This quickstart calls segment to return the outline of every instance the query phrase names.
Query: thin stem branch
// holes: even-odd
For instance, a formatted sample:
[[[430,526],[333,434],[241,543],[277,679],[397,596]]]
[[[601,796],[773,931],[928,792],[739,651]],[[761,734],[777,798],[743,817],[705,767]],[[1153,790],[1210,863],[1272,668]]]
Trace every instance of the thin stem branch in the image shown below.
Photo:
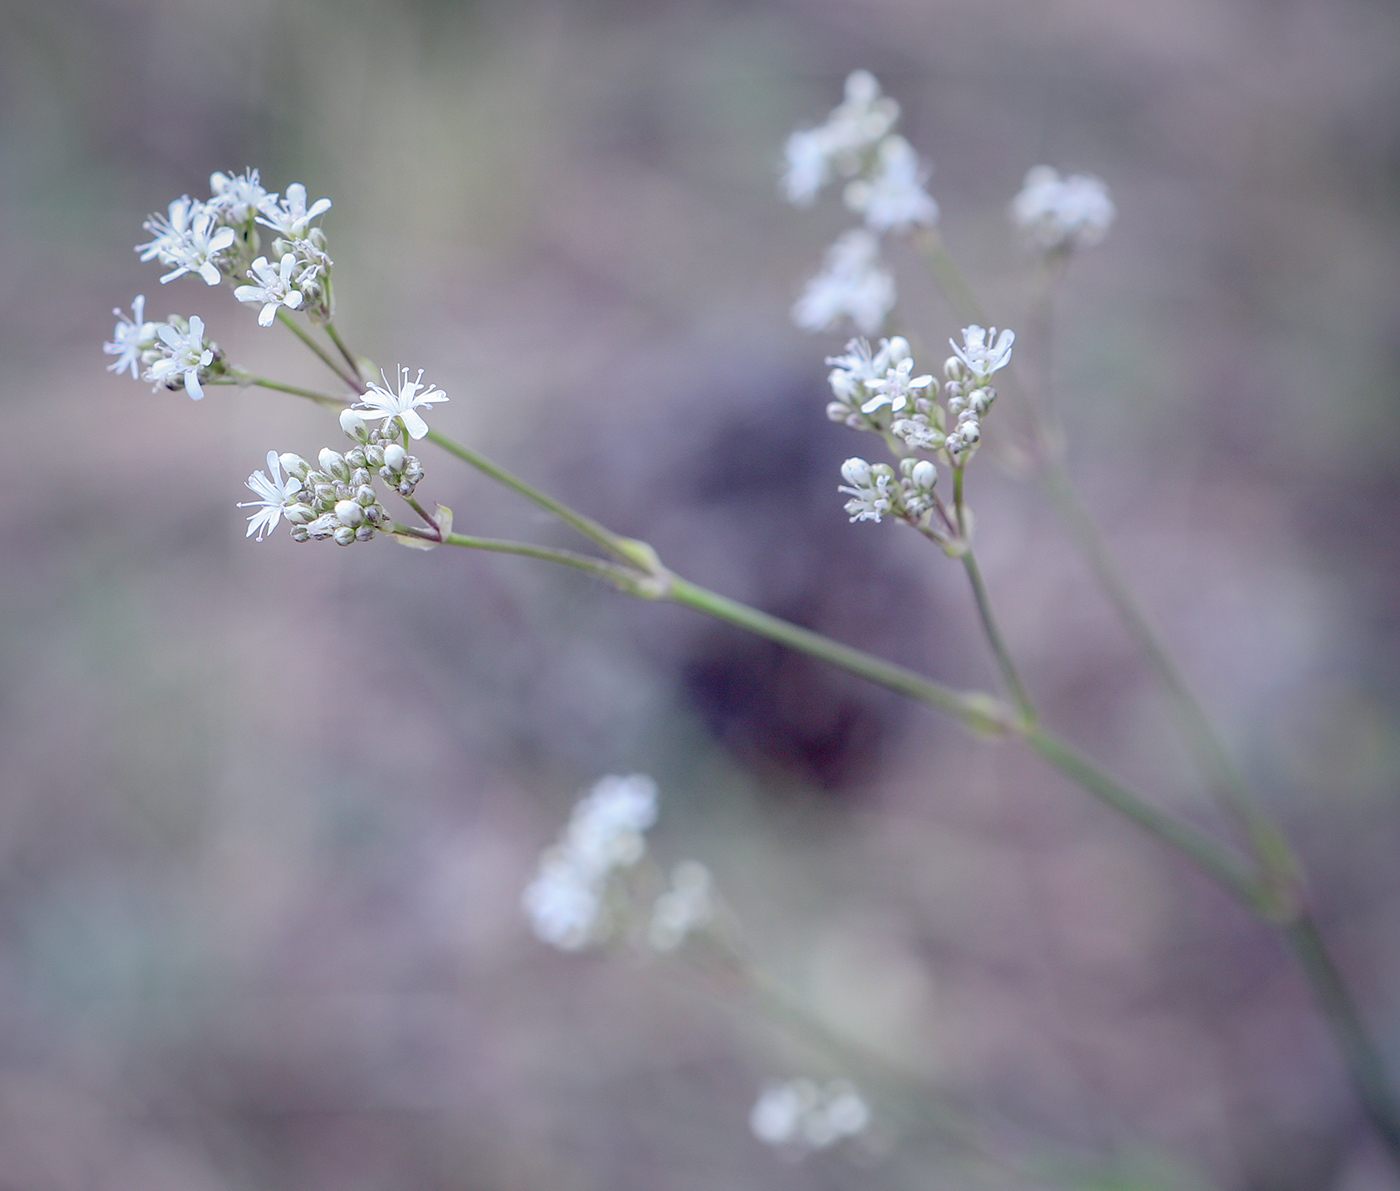
[[[342,370],[341,366],[284,311],[279,309],[277,316],[278,320],[289,329],[315,354],[349,387],[357,393],[365,392],[364,386],[358,379]]]
[[[332,321],[328,320],[323,325],[326,333],[349,366],[351,373],[359,379],[360,373],[360,364],[342,340]]]
[[[635,585],[635,572],[615,564],[571,551],[506,540],[486,538],[452,532],[441,538],[434,531],[396,525],[393,532],[400,535],[441,542],[446,545],[522,556],[555,563],[585,572],[607,581],[623,590],[631,590]]]
[[[274,381],[256,376],[247,376],[243,383],[305,398],[326,406],[344,407],[349,403],[348,399],[331,395],[318,391]]]
[[[1017,709],[1028,723],[1037,719],[1036,713],[1004,641],[992,609],[989,596],[973,551],[970,546],[961,554],[961,560],[971,585],[980,620],[990,649],[996,661],[1003,681]]]

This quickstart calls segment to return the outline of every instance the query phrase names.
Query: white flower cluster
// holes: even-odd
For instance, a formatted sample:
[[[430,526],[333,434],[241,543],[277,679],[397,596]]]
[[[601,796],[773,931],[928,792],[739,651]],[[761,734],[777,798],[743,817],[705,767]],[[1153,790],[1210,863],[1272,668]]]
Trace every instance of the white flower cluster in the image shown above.
[[[843,1140],[863,1133],[870,1126],[871,1114],[868,1104],[848,1080],[833,1080],[822,1086],[807,1077],[768,1085],[751,1110],[749,1121],[751,1130],[759,1140],[797,1156],[830,1147]]]
[[[974,324],[963,331],[964,343],[962,347],[949,340],[955,354],[946,361],[944,366],[948,413],[956,422],[954,430],[946,435],[944,446],[950,457],[956,459],[980,441],[980,419],[990,407],[997,394],[989,382],[991,376],[1009,363],[1015,336],[1010,329],[1003,330],[998,337],[995,327],[988,330]],[[995,344],[988,343],[994,336]]]
[[[217,345],[206,338],[204,321],[196,315],[188,319],[172,315],[163,324],[144,320],[144,294],[134,299],[131,318],[118,308],[112,311],[118,318],[113,340],[104,344],[104,352],[117,357],[106,369],[119,374],[126,372],[150,382],[154,388],[183,389],[196,401],[203,398],[202,381],[226,374],[226,360]]]
[[[153,238],[136,248],[141,260],[156,260],[171,270],[160,278],[164,284],[186,274],[197,274],[210,286],[251,278],[254,284],[236,284],[235,297],[241,302],[260,305],[259,325],[270,325],[280,307],[307,312],[313,320],[324,321],[331,316],[330,271],[333,262],[326,251],[326,235],[311,223],[332,206],[327,197],[307,206],[305,186],[294,182],[283,197],[263,189],[256,169],[237,176],[215,173],[210,178],[212,197],[202,201],[183,196],[170,204],[166,215],[154,214],[142,224]],[[261,226],[272,231],[271,256],[261,255]]]
[[[821,332],[847,317],[866,334],[875,332],[893,307],[896,296],[893,276],[880,264],[878,235],[936,223],[938,206],[924,188],[928,174],[909,142],[892,130],[899,116],[899,103],[882,94],[878,81],[866,70],[857,70],[846,79],[844,99],[817,128],[794,131],[785,145],[786,170],[781,185],[789,202],[807,207],[834,178],[848,179],[842,193],[846,207],[863,218],[865,228],[847,230],[828,251],[822,272],[813,278],[791,312],[799,328]]]
[[[859,457],[852,457],[843,463],[840,474],[848,482],[838,490],[851,496],[845,507],[851,521],[872,520],[879,522],[885,514],[913,522],[922,521],[935,507],[933,492],[938,476],[936,464],[926,459],[905,458],[899,461],[899,472],[886,463],[872,464]]]
[[[400,445],[397,427],[370,428],[354,410],[346,409],[340,415],[341,428],[356,445],[343,454],[328,447],[320,450],[315,468],[298,454],[268,452],[268,472],[255,471],[246,484],[258,499],[238,505],[256,510],[249,518],[247,537],[256,534],[259,541],[285,517],[297,542],[331,539],[343,546],[368,540],[393,526],[374,486],[376,476],[407,498],[424,475],[421,463]]]
[[[1116,216],[1116,209],[1103,182],[1095,176],[1079,173],[1063,179],[1053,167],[1041,165],[1032,168],[1026,175],[1022,188],[1010,204],[1010,216],[1014,225],[1023,232],[1030,243],[1043,252],[1064,251],[1093,246],[1101,242]]]
[[[645,853],[644,832],[655,822],[657,790],[654,780],[645,774],[603,777],[574,808],[570,822],[559,842],[542,855],[537,874],[524,892],[522,902],[535,934],[545,942],[566,951],[577,951],[607,938],[612,931],[615,916],[609,912],[608,897],[614,874],[637,863]]]

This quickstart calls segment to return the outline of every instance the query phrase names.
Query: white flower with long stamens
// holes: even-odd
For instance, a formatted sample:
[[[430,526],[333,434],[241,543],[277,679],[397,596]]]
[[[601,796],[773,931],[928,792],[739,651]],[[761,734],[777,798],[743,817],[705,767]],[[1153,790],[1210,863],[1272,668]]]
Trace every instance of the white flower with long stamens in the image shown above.
[[[104,344],[104,353],[117,356],[116,360],[107,366],[107,370],[119,374],[129,370],[133,379],[137,378],[141,353],[155,343],[157,332],[155,323],[144,321],[144,295],[138,295],[133,302],[132,317],[128,318],[119,308],[114,308],[113,312],[119,320],[114,331],[113,341]]]
[[[1116,216],[1116,209],[1103,182],[1093,175],[1077,174],[1062,179],[1053,167],[1041,165],[1033,168],[1027,173],[1021,190],[1011,202],[1009,211],[1012,222],[1026,235],[1030,242],[1044,251],[1090,247],[1101,242]]]
[[[284,237],[294,240],[305,238],[312,220],[331,208],[333,202],[328,198],[318,199],[309,209],[306,204],[306,188],[300,183],[293,183],[288,187],[282,202],[265,204],[258,221]]]
[[[250,502],[239,502],[238,507],[254,507],[257,511],[250,516],[246,536],[252,536],[256,533],[258,541],[275,528],[287,507],[295,503],[295,499],[302,489],[302,481],[289,474],[284,479],[278,452],[269,450],[267,457],[268,473],[256,469],[245,484],[260,499]]]
[[[242,224],[262,213],[267,207],[276,207],[277,194],[266,191],[260,183],[259,172],[255,169],[250,169],[243,174],[232,176],[218,171],[211,175],[210,184],[213,195],[205,206],[220,211],[229,223]]]
[[[863,413],[870,413],[884,405],[889,405],[893,413],[901,411],[911,404],[915,391],[928,387],[935,380],[931,374],[910,378],[913,363],[912,356],[905,356],[900,362],[889,367],[883,376],[867,383],[867,388],[874,394],[860,407]]]
[[[278,268],[274,269],[264,256],[253,261],[248,273],[258,284],[238,286],[235,290],[237,300],[244,303],[264,303],[257,320],[260,326],[271,326],[280,305],[295,310],[303,304],[303,293],[293,282],[292,274],[298,263],[294,253],[283,254]],[[315,266],[309,270],[309,275],[298,280],[304,283],[315,278]]]
[[[214,358],[213,347],[205,342],[203,320],[197,316],[191,316],[186,330],[182,331],[177,325],[169,322],[158,327],[157,336],[168,354],[150,364],[146,375],[156,386],[177,387],[174,382],[178,376],[192,399],[201,400],[203,396],[199,373],[211,365]]]
[[[800,328],[813,332],[826,329],[847,316],[866,334],[873,333],[884,320],[895,301],[894,278],[879,262],[878,240],[864,228],[853,228],[842,234],[827,251],[822,272],[813,278],[792,310],[792,317]]]
[[[442,390],[422,383],[423,370],[419,369],[416,380],[408,380],[409,368],[401,367],[398,392],[389,390],[387,376],[381,371],[385,386],[371,383],[354,408],[371,410],[388,419],[397,417],[413,439],[422,439],[428,432],[428,425],[417,412],[417,408],[430,408],[434,403],[445,402],[449,399]]]
[[[988,330],[973,324],[962,331],[964,344],[960,347],[950,339],[950,343],[956,356],[973,376],[981,382],[1007,365],[1011,357],[1015,334],[1009,329],[1003,330],[993,346],[988,345],[988,339],[997,335],[996,327]]]
[[[171,204],[169,221],[154,217],[144,225],[156,234],[156,239],[138,249],[143,260],[156,256],[162,263],[176,266],[173,270],[160,278],[163,285],[187,273],[197,273],[209,286],[218,286],[223,279],[215,259],[233,244],[236,232],[230,227],[218,225],[218,212],[200,204],[183,199]]]
[[[904,230],[914,225],[932,226],[938,218],[938,205],[923,187],[929,172],[923,169],[913,148],[902,136],[890,135],[878,144],[876,170],[871,177],[855,179],[846,186],[843,196],[846,206],[863,217],[867,226],[878,232]]]

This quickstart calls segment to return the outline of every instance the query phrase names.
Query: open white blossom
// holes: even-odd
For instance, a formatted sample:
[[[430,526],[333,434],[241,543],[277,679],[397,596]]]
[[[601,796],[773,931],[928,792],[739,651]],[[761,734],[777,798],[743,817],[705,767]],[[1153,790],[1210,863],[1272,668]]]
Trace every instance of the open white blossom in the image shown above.
[[[275,528],[287,507],[293,504],[303,485],[301,480],[289,474],[284,479],[279,454],[275,451],[269,451],[267,457],[268,473],[256,469],[245,484],[260,499],[250,502],[240,502],[238,507],[254,507],[257,511],[250,516],[246,536],[252,536],[256,533],[258,541]]]
[[[858,178],[847,184],[843,195],[846,207],[863,216],[866,225],[876,232],[902,231],[914,225],[932,226],[938,218],[938,205],[924,188],[929,171],[922,168],[918,157],[909,142],[899,135],[889,135],[877,146],[875,168],[870,176]]]
[[[203,396],[200,377],[201,371],[209,368],[214,359],[214,348],[204,340],[205,324],[199,316],[191,316],[184,330],[174,321],[159,326],[157,330],[158,347],[163,346],[164,354],[150,364],[145,377],[155,385],[177,389],[177,378],[193,400],[201,400]]]
[[[417,412],[418,408],[430,408],[433,404],[449,401],[443,390],[422,383],[423,370],[419,369],[416,380],[408,380],[409,368],[401,367],[399,373],[399,387],[397,392],[391,391],[386,375],[381,371],[384,387],[371,382],[355,407],[374,411],[387,419],[398,418],[413,439],[422,439],[428,432],[429,426]]]
[[[279,306],[285,306],[295,310],[303,304],[303,292],[293,281],[293,272],[297,264],[296,254],[288,252],[283,255],[277,268],[273,268],[265,257],[260,256],[253,261],[248,274],[258,284],[238,286],[235,290],[237,300],[244,303],[264,303],[258,318],[259,325],[266,327],[272,324]],[[314,265],[311,272],[314,278]]]
[[[863,413],[870,413],[884,405],[889,405],[892,411],[899,412],[911,404],[916,391],[927,387],[935,380],[930,373],[911,378],[909,374],[913,366],[912,356],[906,355],[899,363],[889,366],[883,374],[867,384],[867,389],[873,394],[861,407]]]
[[[896,295],[893,276],[880,263],[878,239],[864,228],[852,228],[843,233],[827,251],[822,271],[813,277],[792,310],[792,317],[800,328],[814,332],[829,328],[844,318],[849,318],[863,332],[870,334],[877,330],[894,305]]]
[[[895,511],[898,487],[893,470],[886,464],[871,464],[858,456],[843,462],[841,473],[847,484],[839,487],[838,491],[849,494],[853,499],[847,502],[845,509],[851,521],[872,520],[880,522],[883,516]]]
[[[141,353],[154,345],[157,335],[156,324],[144,320],[144,295],[138,295],[133,302],[132,315],[129,319],[118,307],[112,311],[119,319],[114,331],[113,341],[104,344],[104,353],[117,356],[116,360],[107,366],[107,370],[119,374],[129,370],[133,379],[137,378]]]
[[[223,279],[216,259],[234,243],[235,233],[231,227],[220,225],[217,211],[186,197],[170,203],[167,216],[154,215],[142,225],[155,236],[149,243],[136,247],[142,261],[157,258],[161,263],[175,267],[159,279],[165,284],[187,273],[197,273],[209,286],[218,286]]]
[[[1077,174],[1062,179],[1058,172],[1049,165],[1034,166],[1027,174],[1021,190],[1010,203],[1010,216],[1014,225],[1022,231],[1033,245],[1044,251],[1090,247],[1101,242],[1116,216],[1116,209],[1103,182],[1093,175]]]
[[[264,189],[260,183],[259,172],[254,168],[241,175],[228,175],[221,172],[214,172],[210,178],[210,185],[213,195],[205,205],[212,209],[217,209],[227,223],[242,224],[264,213],[267,208],[275,208],[277,195]]]
[[[987,330],[975,324],[962,330],[964,342],[961,347],[950,339],[950,344],[957,358],[977,380],[984,381],[994,373],[1007,365],[1010,361],[1015,335],[1009,328],[1002,331],[998,338],[996,328]],[[989,345],[987,341],[996,336],[995,345]]]
[[[328,198],[321,198],[308,208],[306,204],[306,189],[300,182],[289,185],[281,203],[265,203],[258,221],[287,239],[296,240],[306,238],[312,220],[331,208],[333,202]]]

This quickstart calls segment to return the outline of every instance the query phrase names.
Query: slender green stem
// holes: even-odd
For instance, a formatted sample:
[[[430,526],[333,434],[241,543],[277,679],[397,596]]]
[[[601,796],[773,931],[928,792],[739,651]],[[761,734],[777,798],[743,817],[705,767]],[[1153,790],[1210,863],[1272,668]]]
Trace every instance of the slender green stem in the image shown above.
[[[969,546],[960,556],[970,583],[986,639],[995,659],[1007,690],[1024,720],[1031,723],[1038,717],[1008,651],[991,607],[990,599],[973,551]]]
[[[330,395],[319,391],[273,381],[261,377],[249,376],[244,383],[309,399],[321,405],[343,407],[349,403],[347,398]]]
[[[918,234],[917,243],[923,249],[929,269],[959,319],[985,325],[987,320],[976,297],[961,270],[948,252],[936,230],[930,229]]]
[[[443,544],[492,552],[516,555],[557,563],[585,572],[607,581],[624,590],[631,590],[635,585],[635,574],[628,569],[609,562],[569,551],[506,540],[479,537],[452,532],[441,539]],[[394,532],[401,535],[432,541],[440,540],[432,530],[421,530],[414,527],[396,526]]]
[[[1296,920],[1282,928],[1286,941],[1308,976],[1321,1010],[1331,1027],[1363,1107],[1383,1141],[1393,1161],[1400,1165],[1400,1112],[1380,1057],[1368,1034],[1339,970],[1325,947],[1316,923],[1310,912],[1304,911]]]
[[[365,392],[364,385],[354,376],[343,371],[340,365],[283,310],[278,310],[277,319],[289,329],[345,383],[357,393]]]
[[[324,329],[348,365],[352,374],[358,378],[360,374],[360,367],[359,363],[342,340],[332,321],[328,320],[324,325]]]
[[[985,693],[963,693],[906,668],[845,645],[672,575],[662,598],[699,611],[809,655],[946,713],[977,733],[1003,735],[1012,730],[1014,719],[1011,710]]]
[[[638,565],[639,557],[636,547],[640,545],[613,533],[598,523],[549,496],[472,449],[431,429],[426,438],[446,451],[550,513],[622,561],[634,565]]]

